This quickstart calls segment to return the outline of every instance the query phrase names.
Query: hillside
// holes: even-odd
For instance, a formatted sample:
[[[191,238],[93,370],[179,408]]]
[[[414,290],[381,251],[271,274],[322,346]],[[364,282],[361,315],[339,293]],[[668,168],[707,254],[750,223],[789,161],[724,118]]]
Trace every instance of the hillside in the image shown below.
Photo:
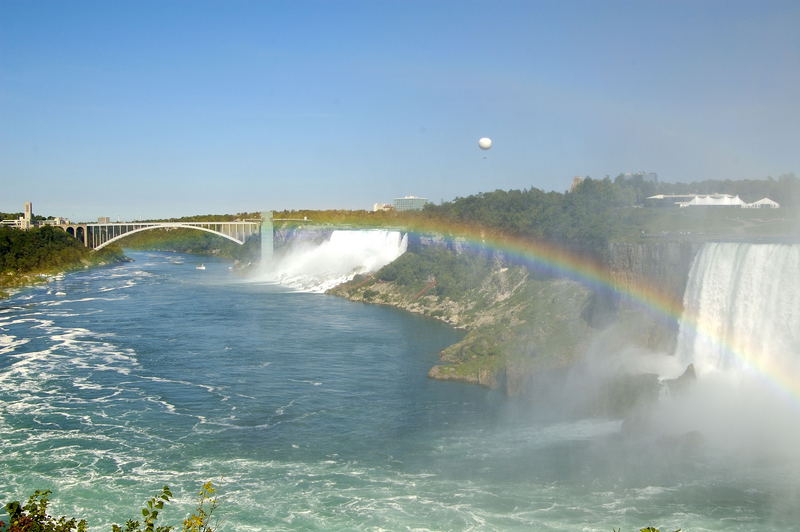
[[[25,231],[13,228],[0,227],[0,297],[6,297],[8,290],[44,281],[45,275],[81,268],[108,264],[125,260],[121,247],[109,246],[95,253],[60,229],[49,227],[36,228]]]

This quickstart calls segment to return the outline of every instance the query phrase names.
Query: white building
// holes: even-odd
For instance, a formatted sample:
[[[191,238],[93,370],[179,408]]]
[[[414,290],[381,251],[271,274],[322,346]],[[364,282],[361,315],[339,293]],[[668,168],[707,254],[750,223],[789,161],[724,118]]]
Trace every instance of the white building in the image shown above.
[[[766,197],[752,203],[745,203],[738,195],[722,194],[691,194],[687,195],[675,194],[659,194],[647,198],[652,204],[664,206],[669,205],[676,205],[682,208],[686,207],[711,206],[749,208],[780,208],[779,203]]]
[[[755,202],[743,205],[743,208],[771,208],[775,209],[780,208],[780,204],[775,201],[765,197]]]
[[[691,200],[684,202],[679,202],[678,206],[682,208],[696,206],[721,206],[742,207],[746,205],[746,204],[738,195],[734,196],[727,194],[710,194],[708,195],[695,195]]]
[[[395,210],[397,211],[420,210],[430,201],[427,199],[411,195],[394,199],[393,204]]]

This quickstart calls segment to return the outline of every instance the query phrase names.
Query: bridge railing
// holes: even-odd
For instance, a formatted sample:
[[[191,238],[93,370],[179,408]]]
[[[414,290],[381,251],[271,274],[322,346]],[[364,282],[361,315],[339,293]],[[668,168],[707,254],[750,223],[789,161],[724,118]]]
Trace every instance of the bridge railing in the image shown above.
[[[179,228],[194,229],[218,235],[233,241],[241,245],[251,236],[259,233],[261,229],[261,220],[249,220],[245,221],[203,221],[181,222],[117,222],[101,223],[67,224],[58,226],[81,241],[88,247],[96,250],[104,247],[129,235],[147,230]]]

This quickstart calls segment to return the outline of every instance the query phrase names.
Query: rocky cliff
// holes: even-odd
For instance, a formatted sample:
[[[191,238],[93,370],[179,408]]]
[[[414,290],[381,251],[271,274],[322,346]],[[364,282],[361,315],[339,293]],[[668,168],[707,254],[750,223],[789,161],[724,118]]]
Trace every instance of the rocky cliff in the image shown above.
[[[525,267],[504,265],[500,260],[484,258],[479,272],[472,271],[474,282],[464,289],[452,291],[446,283],[445,273],[434,266],[423,270],[424,274],[413,283],[400,279],[386,280],[381,272],[340,285],[329,292],[357,301],[388,305],[435,318],[468,331],[462,340],[440,352],[442,363],[430,369],[429,376],[437,379],[462,381],[505,390],[508,394],[517,395],[527,388],[533,375],[568,368],[585,349],[593,329],[586,317],[592,298],[591,291],[576,282],[563,279],[534,279]],[[407,252],[404,262],[423,263],[427,251]]]
[[[651,240],[636,242],[614,242],[609,244],[608,255],[608,265],[611,276],[623,290],[642,284],[657,286],[677,299],[682,299],[692,261],[703,243],[696,241],[671,241]]]
[[[409,245],[409,252],[401,258],[402,268],[394,264],[373,275],[357,278],[329,292],[353,300],[392,306],[438,319],[468,331],[463,340],[441,351],[441,362],[428,372],[432,378],[463,381],[500,389],[513,396],[530,390],[542,375],[563,371],[577,362],[603,329],[613,331],[603,336],[606,349],[622,349],[624,344],[632,344],[650,351],[672,352],[678,325],[667,317],[645,312],[624,294],[641,285],[657,286],[680,302],[693,259],[701,244],[689,242],[648,241],[610,244],[607,256],[610,275],[621,289],[618,293],[594,292],[578,282],[555,277],[539,278],[523,266],[510,264],[501,254],[488,250],[467,253],[464,243],[430,235],[416,238]],[[454,288],[454,280],[446,282],[449,275],[467,271],[471,280]],[[442,256],[459,257],[444,260]]]
[[[683,296],[691,267],[695,256],[704,243],[698,241],[654,240],[635,242],[617,242],[609,244],[607,259],[610,276],[619,288],[616,298],[617,315],[615,319],[628,325],[628,341],[648,349],[663,352],[671,352],[674,348],[678,323],[668,316],[642,313],[640,307],[626,295],[640,287],[653,287],[665,298],[672,301],[678,308],[682,306]]]

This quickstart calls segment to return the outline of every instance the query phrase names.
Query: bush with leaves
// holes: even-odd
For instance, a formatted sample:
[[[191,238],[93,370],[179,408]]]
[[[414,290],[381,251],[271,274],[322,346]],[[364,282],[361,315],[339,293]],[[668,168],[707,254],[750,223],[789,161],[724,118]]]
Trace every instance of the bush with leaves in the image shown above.
[[[57,519],[47,514],[47,507],[49,500],[50,490],[41,491],[37,489],[24,506],[17,501],[9,502],[5,507],[9,517],[9,521],[7,525],[0,520],[0,530],[7,532],[86,532],[86,521],[73,518],[61,517]]]
[[[42,491],[36,490],[23,507],[17,500],[5,505],[9,518],[8,524],[0,520],[0,532],[86,532],[88,523],[83,519],[61,517],[57,519],[47,514],[47,507],[51,490]],[[161,492],[150,498],[141,510],[142,520],[129,519],[124,526],[112,524],[112,532],[172,532],[177,526],[157,526],[157,520],[166,503],[170,501],[173,495],[169,487],[164,485]],[[216,491],[211,482],[207,482],[200,488],[198,505],[192,514],[184,520],[180,529],[183,532],[215,532],[211,523],[213,515],[219,504],[215,495]]]

